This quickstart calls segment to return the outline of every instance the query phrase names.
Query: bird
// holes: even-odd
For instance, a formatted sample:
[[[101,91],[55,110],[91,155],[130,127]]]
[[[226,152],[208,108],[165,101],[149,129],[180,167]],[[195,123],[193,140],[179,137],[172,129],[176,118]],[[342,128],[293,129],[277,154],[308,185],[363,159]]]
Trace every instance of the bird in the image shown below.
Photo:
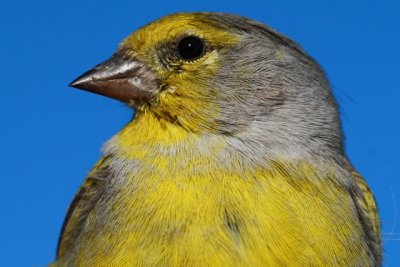
[[[207,12],[192,12],[167,15],[140,28],[124,39],[112,56],[74,80],[70,86],[117,100],[132,108],[134,115],[122,130],[105,143],[102,156],[87,176],[69,207],[59,239],[56,258],[50,266],[382,266],[382,251],[379,216],[374,196],[363,177],[358,173],[346,155],[338,106],[325,73],[320,66],[300,45],[260,22],[234,14]]]

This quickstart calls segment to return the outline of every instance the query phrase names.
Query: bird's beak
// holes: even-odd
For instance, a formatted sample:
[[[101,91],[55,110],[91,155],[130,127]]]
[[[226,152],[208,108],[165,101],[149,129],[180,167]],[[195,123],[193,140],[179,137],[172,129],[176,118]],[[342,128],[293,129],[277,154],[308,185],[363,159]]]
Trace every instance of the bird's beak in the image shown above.
[[[155,74],[151,71],[142,63],[139,60],[130,58],[122,53],[117,52],[109,59],[99,64],[70,83],[70,86],[98,94],[105,96],[124,102],[128,104],[137,105],[151,99],[155,94],[158,88],[158,83]]]

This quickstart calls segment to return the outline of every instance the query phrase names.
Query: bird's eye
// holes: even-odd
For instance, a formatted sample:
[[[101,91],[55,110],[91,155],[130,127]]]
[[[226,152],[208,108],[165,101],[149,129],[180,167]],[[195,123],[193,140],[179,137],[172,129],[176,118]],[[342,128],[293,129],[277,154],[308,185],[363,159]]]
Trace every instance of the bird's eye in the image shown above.
[[[179,41],[179,42],[177,47],[179,55],[182,59],[187,60],[194,60],[199,58],[204,55],[205,49],[205,45],[203,41],[197,37],[192,36],[188,36],[183,38]]]

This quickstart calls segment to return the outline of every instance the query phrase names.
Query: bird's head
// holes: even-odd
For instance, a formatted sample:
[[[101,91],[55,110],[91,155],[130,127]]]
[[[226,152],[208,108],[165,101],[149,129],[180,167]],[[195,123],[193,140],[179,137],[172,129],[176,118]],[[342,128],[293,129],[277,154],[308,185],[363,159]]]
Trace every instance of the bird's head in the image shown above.
[[[120,100],[136,108],[138,117],[143,112],[151,112],[161,120],[178,125],[187,131],[211,134],[222,134],[272,150],[289,150],[299,146],[314,150],[327,149],[334,151],[342,151],[342,137],[336,103],[331,94],[328,83],[323,72],[315,61],[311,58],[296,44],[287,38],[259,23],[239,16],[217,13],[181,13],[168,16],[142,27],[123,41],[118,49],[110,59],[98,65],[72,82],[72,86]]]

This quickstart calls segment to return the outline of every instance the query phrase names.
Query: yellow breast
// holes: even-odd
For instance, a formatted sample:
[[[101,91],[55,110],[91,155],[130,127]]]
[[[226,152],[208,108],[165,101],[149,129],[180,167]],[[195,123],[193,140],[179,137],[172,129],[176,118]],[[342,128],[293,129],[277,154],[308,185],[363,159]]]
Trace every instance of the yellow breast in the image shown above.
[[[347,266],[357,263],[367,267],[369,258],[355,207],[346,187],[326,171],[319,173],[318,168],[307,163],[273,162],[257,168],[243,165],[243,160],[227,153],[222,140],[207,140],[212,146],[203,145],[202,137],[194,136],[171,125],[163,125],[149,115],[134,120],[141,126],[129,125],[108,145],[118,152],[110,166],[112,175],[104,195],[88,217],[75,256],[78,265],[93,266],[266,266]]]

